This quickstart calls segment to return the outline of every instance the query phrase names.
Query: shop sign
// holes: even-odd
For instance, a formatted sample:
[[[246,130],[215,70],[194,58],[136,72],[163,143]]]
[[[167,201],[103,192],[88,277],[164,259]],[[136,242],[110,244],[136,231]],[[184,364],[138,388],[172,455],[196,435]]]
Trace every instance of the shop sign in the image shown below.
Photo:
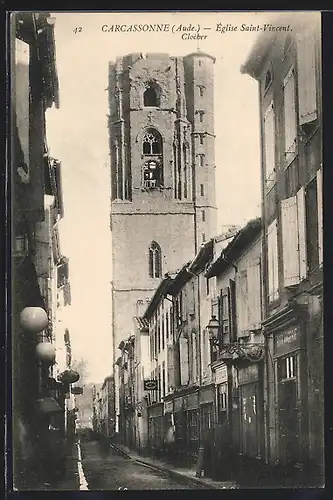
[[[216,369],[215,374],[215,384],[217,385],[227,382],[228,375],[227,374],[227,366],[225,365],[222,366]]]
[[[298,324],[276,334],[274,340],[274,346],[276,354],[283,354],[298,347],[300,342],[300,328]]]
[[[149,379],[145,380],[144,381],[144,390],[147,391],[153,390],[157,390],[158,388],[157,380],[155,379],[147,380]]]

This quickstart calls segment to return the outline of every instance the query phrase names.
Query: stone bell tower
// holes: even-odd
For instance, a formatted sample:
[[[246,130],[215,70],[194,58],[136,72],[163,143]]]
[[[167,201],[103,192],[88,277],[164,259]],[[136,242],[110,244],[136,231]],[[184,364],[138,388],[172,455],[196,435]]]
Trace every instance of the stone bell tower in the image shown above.
[[[117,351],[119,343],[129,337],[133,330],[133,318],[136,314],[138,301],[145,301],[151,297],[165,273],[178,269],[195,256],[200,244],[215,234],[215,183],[213,93],[213,70],[214,58],[206,54],[199,52],[183,57],[174,57],[161,53],[138,54],[134,53],[119,58],[109,65],[109,137],[111,180],[112,281],[112,326],[114,363],[118,356]]]

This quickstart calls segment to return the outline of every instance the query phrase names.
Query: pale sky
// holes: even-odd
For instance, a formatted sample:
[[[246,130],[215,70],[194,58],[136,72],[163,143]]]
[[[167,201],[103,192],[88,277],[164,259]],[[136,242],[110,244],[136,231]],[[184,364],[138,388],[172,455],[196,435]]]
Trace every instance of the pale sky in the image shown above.
[[[260,165],[258,91],[257,83],[249,77],[240,73],[240,68],[257,36],[257,32],[240,31],[241,24],[256,25],[264,20],[263,14],[247,13],[164,13],[56,13],[55,35],[57,64],[60,88],[60,110],[52,109],[47,112],[47,125],[48,143],[51,155],[62,161],[62,171],[65,215],[60,224],[60,244],[62,253],[70,259],[70,277],[72,293],[72,305],[69,312],[68,326],[71,333],[74,358],[87,358],[91,382],[100,382],[111,372],[112,362],[110,283],[111,277],[111,239],[109,227],[110,195],[109,160],[107,121],[108,107],[107,93],[108,79],[108,61],[131,52],[166,52],[174,56],[181,56],[197,50],[198,42],[194,40],[181,40],[181,33],[102,33],[102,25],[158,23],[200,26],[200,33],[207,35],[207,39],[200,42],[199,49],[216,56],[215,79],[216,186],[218,213],[218,226],[233,224],[241,225],[260,214]],[[216,23],[237,26],[239,31],[222,33],[216,31]],[[212,28],[203,32],[203,26]]]

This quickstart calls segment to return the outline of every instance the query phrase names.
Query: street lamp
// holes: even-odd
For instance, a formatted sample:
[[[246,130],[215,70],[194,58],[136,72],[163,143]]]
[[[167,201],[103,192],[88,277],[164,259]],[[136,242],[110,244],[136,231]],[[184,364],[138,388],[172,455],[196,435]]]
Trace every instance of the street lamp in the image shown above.
[[[218,345],[221,339],[220,338],[220,324],[218,320],[215,315],[212,315],[212,316],[207,326],[209,337],[210,342],[214,345]]]

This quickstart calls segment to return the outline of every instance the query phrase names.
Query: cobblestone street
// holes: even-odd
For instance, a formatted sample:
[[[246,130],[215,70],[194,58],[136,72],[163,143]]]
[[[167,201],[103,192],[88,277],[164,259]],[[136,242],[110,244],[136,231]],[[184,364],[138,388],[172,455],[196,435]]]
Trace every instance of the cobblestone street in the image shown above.
[[[88,490],[117,490],[126,488],[130,490],[177,490],[200,489],[200,485],[196,484],[184,479],[184,481],[169,477],[167,473],[163,473],[147,466],[143,466],[135,461],[122,456],[111,448],[104,449],[96,442],[82,442],[81,446],[83,471],[88,485]]]

